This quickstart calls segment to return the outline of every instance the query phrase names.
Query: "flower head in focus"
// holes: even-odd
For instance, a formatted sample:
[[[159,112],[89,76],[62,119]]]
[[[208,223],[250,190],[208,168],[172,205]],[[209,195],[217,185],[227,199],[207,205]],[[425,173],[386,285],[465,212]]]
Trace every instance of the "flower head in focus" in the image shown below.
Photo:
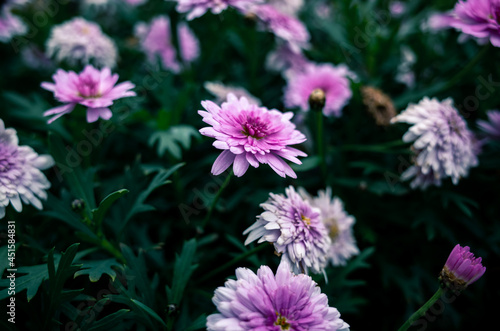
[[[249,103],[247,99],[243,97],[239,99],[233,94],[229,94],[226,102],[222,103],[220,107],[211,101],[203,101],[202,105],[207,111],[200,110],[198,113],[203,117],[203,121],[211,126],[200,129],[200,134],[217,139],[212,145],[223,151],[215,161],[212,168],[212,175],[218,175],[225,171],[232,163],[234,174],[238,177],[242,176],[247,170],[250,164],[257,169],[260,163],[269,165],[281,177],[289,176],[296,179],[296,174],[292,169],[282,158],[298,164],[302,162],[296,156],[308,156],[300,150],[288,146],[302,143],[306,140],[305,136],[295,128],[294,124],[290,120],[293,116],[292,112],[283,113],[277,110],[272,110]]]
[[[468,246],[463,247],[457,244],[450,254],[439,276],[442,286],[447,287],[454,291],[459,293],[469,285],[476,281],[485,273],[486,269],[481,263],[482,261],[481,257],[477,258],[476,259]]]
[[[107,67],[111,68],[115,67],[118,55],[116,46],[112,40],[102,32],[101,28],[96,23],[90,22],[80,17],[76,17],[69,21],[53,27],[46,43],[46,52],[49,57],[54,57],[59,62],[66,61],[71,65],[75,65],[78,63],[87,64],[92,63],[98,67]]]
[[[54,83],[46,82],[41,83],[41,87],[54,93],[54,97],[59,101],[66,104],[49,110],[44,112],[44,116],[48,116],[55,115],[47,122],[50,123],[60,117],[73,111],[74,107],[79,103],[87,108],[87,120],[89,123],[94,122],[101,118],[106,120],[112,118],[112,112],[108,107],[112,105],[114,100],[122,98],[136,95],[135,91],[130,91],[136,86],[128,81],[115,85],[118,80],[118,74],[112,74],[109,68],[103,68],[101,71],[88,64],[82,72],[78,74],[72,71],[67,72],[59,68],[53,76]]]
[[[285,263],[280,263],[275,276],[269,266],[262,266],[258,269],[257,274],[246,268],[236,268],[236,280],[227,280],[224,286],[216,289],[212,300],[219,312],[207,317],[207,330],[212,331],[245,330],[301,330],[334,331],[344,329],[350,326],[340,318],[340,312],[335,307],[329,307],[327,296],[321,292],[320,287],[307,275],[295,275],[290,272],[289,266]]]
[[[347,214],[344,209],[343,202],[337,197],[332,197],[331,188],[319,191],[318,196],[313,197],[306,192],[303,188],[299,188],[299,194],[314,207],[320,209],[320,216],[321,220],[327,229],[331,240],[331,244],[328,253],[328,258],[333,266],[345,265],[347,260],[353,256],[359,254],[359,250],[357,246],[352,232],[352,228],[355,222],[355,218]]]
[[[149,62],[155,63],[158,56],[164,68],[172,71],[176,73],[180,71],[181,67],[177,58],[177,54],[174,46],[172,42],[170,23],[170,19],[164,15],[155,17],[149,25],[142,22],[137,24],[135,28],[135,34],[139,39],[141,47],[146,55]],[[184,22],[178,25],[178,37],[181,59],[185,64],[190,63],[197,59],[199,55],[199,42],[189,27]]]
[[[299,107],[304,111],[309,110],[309,98],[312,92],[316,89],[321,89],[325,93],[326,99],[326,103],[323,109],[323,115],[328,116],[341,117],[342,109],[348,102],[352,96],[352,92],[350,88],[350,82],[348,78],[354,75],[345,65],[334,66],[330,64],[323,64],[321,65],[311,65],[303,72],[299,72],[288,78],[288,83],[285,89],[284,103],[287,108]]]
[[[487,112],[488,121],[482,120],[477,120],[477,125],[483,132],[486,136],[486,139],[491,140],[500,140],[500,110],[492,110]]]
[[[302,198],[291,185],[285,191],[285,195],[270,193],[270,198],[260,205],[265,211],[257,217],[256,222],[244,231],[243,235],[248,234],[245,244],[246,245],[258,239],[258,243],[265,242],[273,243],[276,253],[282,255],[282,261],[286,261],[295,273],[306,273],[310,270],[314,273],[323,273],[328,261],[328,255],[331,244],[331,239],[328,234],[328,230],[322,221],[319,209],[312,207],[310,203]]]
[[[219,14],[225,10],[229,7],[233,7],[240,10],[244,10],[251,6],[262,2],[262,0],[176,0],[177,2],[176,10],[180,13],[188,13],[187,20],[191,20],[195,18],[199,17],[203,15],[210,10],[214,14]]]
[[[11,128],[5,128],[4,122],[0,119],[0,220],[5,216],[5,210],[9,203],[12,205],[17,212],[22,212],[22,203],[29,204],[40,210],[43,208],[41,201],[47,198],[46,190],[50,188],[50,183],[41,171],[49,168],[54,165],[54,159],[49,155],[38,155],[30,146],[19,146],[17,134],[15,130]]]
[[[453,100],[449,98],[441,102],[434,98],[430,99],[425,97],[417,104],[410,104],[408,108],[392,119],[391,123],[404,122],[412,125],[402,138],[404,142],[414,142],[412,148],[415,153],[414,165],[407,169],[400,177],[404,180],[415,177],[409,186],[413,188],[419,187],[424,189],[431,185],[440,186],[443,178],[450,177],[455,186],[461,178],[467,177],[470,168],[478,164],[477,155],[478,151],[476,139],[473,134],[467,127],[466,123],[453,106]]]
[[[17,8],[26,2],[26,0],[8,0],[0,2],[0,42],[6,43],[10,41],[13,37],[25,34],[28,30],[26,24],[18,16],[13,14],[12,10]]]

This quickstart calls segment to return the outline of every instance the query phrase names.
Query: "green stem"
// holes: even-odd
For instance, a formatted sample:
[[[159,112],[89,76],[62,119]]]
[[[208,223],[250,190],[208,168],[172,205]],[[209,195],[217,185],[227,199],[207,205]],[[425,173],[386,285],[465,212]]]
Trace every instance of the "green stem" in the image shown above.
[[[225,188],[229,183],[233,173],[232,170],[227,176],[225,180],[219,189],[209,208],[209,209],[205,218],[200,226],[201,230],[203,231],[203,230],[206,226],[211,218],[211,216],[219,199],[220,199],[221,194]]]
[[[424,316],[428,309],[442,296],[444,289],[440,287],[432,297],[406,321],[398,330],[399,331],[405,331],[416,321],[423,316]]]
[[[317,111],[316,110],[317,120],[317,139],[318,153],[320,160],[320,166],[322,174],[322,177],[325,181],[327,174],[327,168],[325,156],[324,137],[324,133],[323,114],[321,110]]]
[[[201,283],[222,271],[234,265],[250,256],[251,256],[260,251],[268,247],[270,247],[266,244],[262,244],[246,252],[239,255],[223,265],[215,269],[208,273],[203,277],[199,279],[197,283]]]
[[[104,238],[104,239],[101,240],[100,244],[102,248],[112,254],[120,263],[125,264],[126,264],[126,260],[121,252],[111,244],[108,240]]]

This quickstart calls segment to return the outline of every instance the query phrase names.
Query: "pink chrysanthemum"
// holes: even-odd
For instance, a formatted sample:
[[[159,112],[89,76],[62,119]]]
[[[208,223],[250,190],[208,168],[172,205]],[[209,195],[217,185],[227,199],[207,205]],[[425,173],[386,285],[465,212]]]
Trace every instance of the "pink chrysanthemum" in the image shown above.
[[[218,287],[215,292],[213,301],[219,312],[207,317],[207,331],[252,331],[260,330],[264,331],[297,330],[333,331],[346,329],[350,326],[340,318],[340,314],[336,308],[328,306],[328,297],[322,293],[320,287],[307,275],[295,275],[291,273],[286,263],[280,263],[275,276],[269,266],[261,266],[256,274],[247,268],[236,268],[236,280],[227,280],[224,287]]]
[[[348,102],[352,96],[352,92],[350,88],[350,82],[348,77],[354,77],[352,72],[344,65],[334,66],[330,64],[323,64],[321,65],[309,65],[305,71],[290,76],[288,80],[288,84],[285,89],[284,104],[288,108],[298,107],[305,111],[309,111],[309,97],[312,91],[316,89],[320,89],[325,93],[326,101],[323,111],[324,116],[329,116],[340,117],[342,113],[342,109]]]
[[[9,203],[12,205],[17,212],[22,212],[22,202],[33,205],[37,209],[41,210],[43,206],[40,200],[45,200],[47,196],[46,190],[50,188],[50,183],[41,171],[49,168],[54,165],[54,159],[49,155],[38,155],[30,146],[18,146],[18,138],[15,130],[11,128],[5,128],[4,123],[0,118],[0,220],[5,216],[5,210]]]
[[[245,230],[243,234],[249,234],[244,244],[246,245],[258,239],[258,243],[267,242],[273,243],[276,252],[282,255],[282,261],[286,261],[295,273],[306,273],[310,270],[314,273],[323,273],[328,261],[328,252],[332,242],[328,235],[328,231],[321,219],[320,210],[312,207],[310,203],[303,199],[291,185],[285,191],[285,195],[270,193],[270,198],[260,205],[265,211],[259,216],[254,224]]]
[[[440,274],[440,279],[443,285],[448,287],[456,291],[461,291],[471,284],[478,280],[485,272],[486,268],[481,264],[482,258],[475,258],[473,254],[468,246],[462,247],[458,244],[457,244],[450,254]]]
[[[297,18],[281,12],[278,9],[271,5],[264,4],[253,7],[245,12],[255,14],[259,20],[261,28],[272,33],[281,40],[287,43],[294,52],[298,53],[303,49],[309,48],[309,42],[310,36],[304,24]]]
[[[337,197],[332,197],[331,188],[319,191],[317,197],[313,197],[306,192],[303,188],[299,188],[299,194],[312,205],[320,210],[320,216],[321,220],[327,229],[332,242],[329,248],[328,254],[328,258],[333,266],[345,265],[347,260],[353,256],[359,254],[359,250],[357,246],[352,232],[352,228],[355,222],[355,218],[347,214],[344,209],[343,202]]]
[[[500,110],[492,110],[487,112],[488,121],[482,120],[477,120],[477,126],[483,131],[486,136],[487,140],[500,140]]]
[[[10,41],[14,36],[22,35],[26,33],[28,29],[25,23],[17,16],[12,13],[12,10],[25,3],[25,0],[9,0],[3,1],[0,5],[0,41],[5,43]]]
[[[302,163],[296,156],[307,156],[304,152],[288,146],[303,143],[307,139],[302,133],[295,129],[295,125],[289,121],[293,116],[292,112],[282,113],[277,110],[272,110],[249,103],[245,97],[238,99],[233,94],[229,94],[227,100],[220,107],[211,101],[203,101],[202,105],[207,111],[201,111],[197,112],[203,117],[203,121],[211,126],[200,129],[200,133],[206,136],[215,138],[214,147],[224,150],[215,161],[212,168],[212,174],[218,175],[224,172],[232,163],[235,176],[241,177],[251,165],[256,168],[261,164],[269,164],[276,173],[283,177],[289,176],[296,179],[296,174],[282,158],[298,164]]]
[[[500,47],[500,0],[471,0],[463,1],[459,0],[456,4],[453,10],[445,14],[434,15],[429,22],[430,28],[434,30],[441,29],[445,27],[452,27],[460,31],[464,34],[478,38],[478,43],[483,43],[489,41],[494,47]]]
[[[162,15],[153,19],[149,25],[145,23],[138,23],[135,28],[135,35],[139,38],[141,46],[147,57],[148,61],[155,63],[158,56],[164,68],[172,71],[178,73],[182,67],[176,57],[177,55],[175,48],[172,42],[171,34],[170,21],[167,16]],[[192,62],[198,58],[199,54],[199,42],[193,33],[185,23],[181,23],[178,28],[178,37],[181,59],[186,64]]]
[[[76,17],[68,21],[63,23],[52,28],[49,38],[46,43],[46,52],[49,57],[55,57],[56,61],[60,62],[65,61],[72,65],[79,63],[86,64],[92,63],[98,67],[107,67],[112,68],[116,65],[118,54],[116,47],[112,39],[105,35],[98,24],[86,20],[80,17]]]
[[[66,104],[44,112],[44,116],[56,115],[47,122],[50,123],[60,117],[73,111],[74,107],[79,103],[87,108],[87,120],[89,123],[94,122],[101,118],[106,120],[112,118],[112,112],[108,107],[112,105],[114,100],[119,99],[124,97],[135,96],[135,92],[130,90],[136,86],[128,81],[115,85],[118,80],[118,74],[111,74],[110,68],[104,68],[101,70],[96,69],[88,64],[81,73],[77,74],[72,71],[67,72],[59,68],[53,76],[54,83],[46,82],[41,83],[41,87],[54,93],[54,97],[59,101]]]
[[[478,154],[477,142],[473,134],[467,127],[466,123],[453,106],[453,100],[449,98],[441,102],[434,98],[430,99],[425,97],[417,104],[410,104],[408,108],[392,119],[390,123],[403,122],[413,124],[402,138],[404,142],[414,141],[412,149],[415,153],[414,165],[407,169],[401,176],[403,180],[414,178],[410,185],[413,188],[425,189],[430,185],[440,186],[443,178],[450,177],[455,186],[461,178],[467,177],[470,168],[478,165],[477,152]]]
[[[176,10],[181,13],[188,13],[187,20],[191,20],[195,18],[199,17],[203,15],[209,10],[214,14],[219,14],[225,10],[229,7],[233,7],[237,9],[244,10],[251,6],[259,3],[264,0],[176,0],[178,4],[177,5]]]

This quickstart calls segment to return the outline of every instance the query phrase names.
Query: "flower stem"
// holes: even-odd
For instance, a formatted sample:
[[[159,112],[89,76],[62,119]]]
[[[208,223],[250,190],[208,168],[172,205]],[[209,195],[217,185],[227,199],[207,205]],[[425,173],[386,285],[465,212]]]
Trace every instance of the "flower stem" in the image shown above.
[[[113,255],[120,263],[125,264],[127,263],[126,260],[121,252],[108,241],[107,239],[103,238],[101,241],[101,247]]]
[[[200,226],[201,232],[203,232],[203,230],[208,223],[214,210],[217,203],[220,198],[221,194],[225,188],[229,183],[233,173],[234,172],[230,171],[225,180],[219,189],[210,206],[206,216],[201,225]]]
[[[208,279],[222,271],[234,265],[250,256],[251,256],[269,246],[265,244],[261,244],[263,245],[259,245],[252,249],[239,255],[223,265],[213,270],[198,280],[198,284]]]
[[[442,296],[444,289],[440,287],[439,288],[433,296],[419,309],[412,315],[410,317],[398,330],[399,331],[405,331],[416,321],[423,316],[424,316],[428,309]]]
[[[324,133],[323,114],[321,110],[316,112],[317,120],[317,139],[318,155],[320,159],[320,166],[322,174],[322,178],[325,180],[327,176],[327,168],[325,156],[324,137]]]

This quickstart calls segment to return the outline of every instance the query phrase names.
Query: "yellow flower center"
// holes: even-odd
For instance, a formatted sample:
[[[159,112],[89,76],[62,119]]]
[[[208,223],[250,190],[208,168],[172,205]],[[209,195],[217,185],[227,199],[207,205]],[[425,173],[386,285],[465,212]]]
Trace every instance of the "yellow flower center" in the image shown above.
[[[312,225],[311,224],[311,220],[310,218],[303,215],[301,215],[301,218],[304,223],[308,226]]]
[[[291,325],[287,321],[285,317],[284,317],[280,314],[276,312],[277,318],[276,323],[275,321],[274,325],[280,326],[281,330],[290,330]]]
[[[333,242],[338,236],[340,231],[336,220],[334,219],[330,219],[328,223],[330,223],[332,224],[329,229],[329,235]]]

